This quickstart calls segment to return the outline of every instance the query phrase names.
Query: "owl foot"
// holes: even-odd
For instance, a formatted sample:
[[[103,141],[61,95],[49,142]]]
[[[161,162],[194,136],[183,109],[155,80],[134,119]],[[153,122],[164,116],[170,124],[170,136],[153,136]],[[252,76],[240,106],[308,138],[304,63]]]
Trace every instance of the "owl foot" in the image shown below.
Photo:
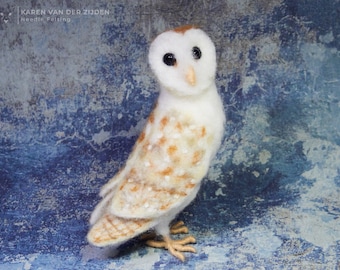
[[[187,227],[185,226],[183,221],[179,221],[170,226],[170,233],[173,234],[187,234],[189,231]],[[155,232],[151,231],[144,233],[139,237],[141,239],[139,240],[145,241],[149,240],[154,239],[158,236],[157,235]]]
[[[182,239],[176,240],[171,239],[169,236],[164,236],[162,241],[153,240],[149,240],[145,243],[149,246],[156,248],[162,248],[166,249],[174,256],[179,259],[183,262],[185,261],[185,257],[182,252],[189,252],[196,253],[196,249],[191,246],[185,246],[188,244],[196,243],[196,239],[192,236],[188,236]]]
[[[186,246],[187,244],[191,244],[196,243],[196,239],[192,236],[188,236],[182,239],[176,240],[171,239],[169,236],[164,236],[162,240],[153,240],[158,236],[153,232],[142,234],[141,239],[146,241],[146,244],[151,247],[158,248],[163,248],[168,250],[174,256],[184,262],[185,258],[182,252],[190,252],[195,253],[196,249],[191,246]],[[187,227],[185,226],[183,221],[179,221],[170,226],[170,234],[183,234],[181,233],[187,234],[189,231]]]
[[[185,234],[189,232],[188,228],[185,226],[183,221],[179,221],[177,222],[170,227],[170,233],[173,234],[178,234],[185,233]]]

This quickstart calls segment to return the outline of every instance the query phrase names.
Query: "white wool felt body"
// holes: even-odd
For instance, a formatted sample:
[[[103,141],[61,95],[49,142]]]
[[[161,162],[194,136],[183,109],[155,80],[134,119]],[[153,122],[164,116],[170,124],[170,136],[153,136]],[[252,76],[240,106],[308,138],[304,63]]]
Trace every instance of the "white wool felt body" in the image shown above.
[[[90,222],[92,227],[88,235],[89,242],[97,246],[118,245],[153,227],[163,238],[164,242],[148,241],[150,245],[156,247],[164,247],[179,259],[184,260],[183,251],[195,250],[185,244],[193,242],[192,238],[180,244],[170,238],[170,223],[196,196],[202,180],[206,176],[211,161],[214,157],[220,145],[223,134],[225,119],[223,105],[215,84],[216,60],[215,48],[211,40],[202,30],[194,28],[180,28],[160,34],[151,45],[149,55],[149,63],[160,84],[160,92],[158,100],[125,165],[101,190],[102,201],[98,204],[91,216]]]

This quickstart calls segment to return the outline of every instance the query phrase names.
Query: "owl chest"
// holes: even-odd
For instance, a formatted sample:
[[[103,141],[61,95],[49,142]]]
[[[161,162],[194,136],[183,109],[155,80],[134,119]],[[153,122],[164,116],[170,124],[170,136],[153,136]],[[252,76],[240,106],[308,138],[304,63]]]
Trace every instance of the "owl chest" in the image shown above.
[[[150,191],[161,190],[166,190],[170,192],[175,192],[174,190],[181,190],[185,193],[174,195],[181,196],[190,192],[204,176],[208,170],[211,153],[209,145],[211,145],[213,138],[213,134],[209,132],[205,126],[197,123],[190,118],[174,112],[160,115],[151,115],[145,128],[137,141],[131,161],[134,165],[126,177],[127,181],[127,185],[131,185],[130,191],[138,191],[140,195],[144,194],[144,189],[150,189]]]
[[[167,168],[176,168],[179,170],[186,170],[191,167],[196,167],[205,163],[209,162],[212,151],[212,146],[216,140],[216,136],[210,125],[198,121],[189,114],[183,114],[174,110],[165,114],[151,115],[145,128],[141,134],[137,142],[137,151],[140,160],[143,160],[144,166],[154,166],[163,171],[166,177]]]
[[[212,147],[217,138],[209,127],[203,123],[196,120],[188,114],[174,110],[171,110],[158,115],[156,110],[150,116],[147,125],[137,141],[135,148],[132,155],[129,159],[125,176],[120,188],[121,193],[124,198],[120,205],[134,209],[139,207],[135,202],[136,195],[139,199],[138,204],[145,205],[148,210],[156,209],[158,211],[167,209],[173,200],[177,201],[178,199],[186,197],[197,189],[201,180],[206,174],[208,170],[210,161],[214,151]]]

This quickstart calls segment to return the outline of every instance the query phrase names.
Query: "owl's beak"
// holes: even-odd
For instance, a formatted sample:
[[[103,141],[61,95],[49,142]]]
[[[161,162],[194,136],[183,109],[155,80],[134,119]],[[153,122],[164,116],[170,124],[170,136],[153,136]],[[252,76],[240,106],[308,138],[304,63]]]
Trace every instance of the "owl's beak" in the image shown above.
[[[190,66],[188,70],[187,71],[186,76],[186,80],[191,86],[195,86],[196,82],[196,77],[194,69]]]

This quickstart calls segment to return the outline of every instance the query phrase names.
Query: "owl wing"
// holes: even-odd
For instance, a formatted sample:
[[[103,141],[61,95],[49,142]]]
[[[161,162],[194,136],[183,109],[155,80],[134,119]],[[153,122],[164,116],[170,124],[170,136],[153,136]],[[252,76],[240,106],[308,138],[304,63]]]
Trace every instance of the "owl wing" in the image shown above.
[[[118,245],[149,229],[149,228],[153,226],[153,221],[149,219],[126,219],[122,218],[109,214],[105,214],[101,217],[100,217],[92,227],[87,236],[88,241],[93,244],[97,246],[101,247],[109,245]]]
[[[108,207],[110,213],[123,218],[154,218],[162,215],[174,209],[185,206],[193,199],[199,188],[201,180],[207,173],[211,157],[211,153],[206,149],[211,149],[211,144],[213,140],[213,135],[208,133],[204,126],[194,125],[190,120],[186,119],[182,121],[173,116],[164,116],[158,122],[154,123],[154,119],[150,116],[147,126],[140,136],[122,174],[123,176],[116,189]]]

